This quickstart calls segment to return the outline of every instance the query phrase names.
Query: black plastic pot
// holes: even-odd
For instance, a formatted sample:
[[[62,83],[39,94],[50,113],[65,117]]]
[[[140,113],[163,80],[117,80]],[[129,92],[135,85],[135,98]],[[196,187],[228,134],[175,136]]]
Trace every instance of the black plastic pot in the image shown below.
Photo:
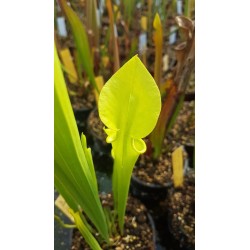
[[[132,195],[139,199],[149,207],[152,205],[154,207],[153,203],[165,200],[167,196],[168,190],[173,186],[173,182],[172,181],[168,182],[163,185],[150,183],[143,181],[137,177],[133,174],[132,175],[130,187],[130,191]],[[184,165],[184,170],[185,172],[187,168],[189,163],[187,158],[186,160],[185,158]]]
[[[153,237],[153,242],[154,250],[158,249],[157,248],[156,237],[157,239],[156,234],[156,229],[154,221],[152,217],[149,213],[147,213],[148,219],[152,229]]]
[[[171,224],[173,219],[177,212],[179,212],[178,210],[176,211],[169,208],[168,207],[167,217],[168,215],[167,226],[169,231],[175,242],[175,244],[178,244],[179,249],[184,250],[194,250],[195,248],[196,247],[192,244],[187,242],[187,234],[184,229],[180,226],[181,227],[177,228],[174,229]],[[170,204],[170,197],[174,195],[175,192],[182,192],[181,189],[170,188],[168,191],[168,204]],[[195,186],[195,179],[191,178],[188,178],[184,181],[190,186]],[[186,176],[189,176],[194,175],[194,169],[188,168],[186,172]],[[195,204],[193,203],[190,204],[190,209],[193,209],[193,212],[195,209]],[[175,209],[180,209],[178,205],[177,207],[175,204]],[[175,236],[177,232],[178,237],[176,239]],[[183,190],[185,193],[186,187]]]
[[[97,177],[98,187],[99,192],[110,193],[112,192],[112,180],[113,164],[113,160],[111,156],[103,154],[104,155],[99,155],[93,154],[93,158],[96,176]]]
[[[195,92],[191,92],[193,93],[186,93],[184,99],[184,101],[194,101],[195,99]]]
[[[138,178],[133,174],[132,175],[130,189],[131,194],[135,197],[139,199],[147,205],[149,205],[155,202],[166,199],[168,188],[172,186],[172,182],[166,183],[165,185],[161,185],[149,183],[147,183],[143,181]]]
[[[188,155],[188,166],[191,168],[195,168],[195,145],[186,143],[184,146],[185,149]]]

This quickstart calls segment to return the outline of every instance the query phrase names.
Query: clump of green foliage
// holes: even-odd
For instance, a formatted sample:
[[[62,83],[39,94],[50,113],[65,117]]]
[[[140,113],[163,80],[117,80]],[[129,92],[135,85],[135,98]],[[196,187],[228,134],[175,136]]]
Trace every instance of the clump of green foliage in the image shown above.
[[[125,211],[131,175],[134,165],[140,154],[146,152],[146,145],[142,138],[146,137],[155,127],[161,108],[161,99],[159,90],[153,78],[137,56],[135,56],[116,72],[104,86],[100,94],[98,106],[100,117],[106,127],[105,130],[108,136],[106,141],[112,144],[112,155],[114,158],[114,167],[112,181],[112,186],[115,208],[114,214],[115,216],[111,223],[119,223],[120,234],[123,234]],[[88,244],[94,249],[101,249],[99,242],[104,241],[110,244],[111,233],[109,227],[110,220],[102,207],[99,197],[97,181],[90,148],[87,148],[86,138],[83,133],[80,138],[78,132],[76,123],[66,87],[57,52],[55,47],[54,52],[54,84],[55,102],[54,106],[55,112],[54,146],[55,162],[54,170],[55,180],[55,187],[64,198],[69,206],[76,225]],[[85,216],[90,220],[93,226],[88,223]],[[95,231],[99,233],[100,237],[96,237]]]

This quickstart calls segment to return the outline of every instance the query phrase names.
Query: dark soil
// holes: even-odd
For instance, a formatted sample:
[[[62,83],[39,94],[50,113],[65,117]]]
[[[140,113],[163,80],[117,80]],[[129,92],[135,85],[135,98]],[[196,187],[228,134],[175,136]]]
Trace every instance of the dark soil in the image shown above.
[[[195,244],[195,176],[194,171],[190,170],[184,180],[184,184],[183,188],[179,189],[173,189],[169,191],[168,204],[168,211],[169,229],[174,238],[179,241],[180,247],[184,247],[193,249]]]
[[[121,236],[117,234],[112,238],[111,237],[111,242],[114,242],[112,246],[108,246],[105,242],[101,244],[101,248],[105,250],[107,249],[122,250],[128,249],[132,250],[141,249],[149,250],[151,249],[155,249],[153,238],[153,232],[152,228],[149,223],[145,206],[141,202],[134,198],[130,197],[129,196],[127,204],[125,220],[124,234],[125,235]],[[73,242],[70,250],[90,250],[90,247],[86,243],[78,230],[74,230],[73,235]],[[103,206],[113,208],[113,203],[111,195],[109,194],[101,196]],[[117,229],[118,231],[118,225],[116,225]]]
[[[95,97],[93,91],[92,91],[89,89],[84,89],[79,86],[76,86],[72,84],[68,84],[68,88],[69,92],[73,92],[75,93],[74,95],[70,94],[70,98],[72,106],[74,111],[76,110],[83,109],[93,109],[95,106]]]
[[[90,113],[88,120],[88,127],[91,131],[90,133],[96,137],[100,140],[101,140],[104,145],[108,143],[106,143],[106,138],[107,136],[103,129],[105,126],[102,122],[99,117],[98,111],[99,110],[95,109]]]
[[[143,154],[144,155],[141,155],[133,171],[133,174],[141,180],[147,183],[150,183],[165,186],[163,185],[167,185],[168,182],[171,182],[172,173],[172,169],[170,159],[164,154],[160,154],[162,155],[158,159],[153,162],[151,157],[147,155]]]
[[[159,157],[158,159],[153,160],[151,156],[146,154],[140,155],[140,156],[133,171],[133,174],[141,180],[147,183],[150,183],[163,186],[167,186],[171,181],[172,183],[172,175],[173,173],[172,168],[171,155],[174,150],[181,145],[179,142],[173,140],[169,142],[165,137],[162,153]],[[185,151],[184,151],[183,156],[185,160],[187,156],[187,155]]]
[[[194,145],[195,143],[195,101],[190,101],[192,102],[184,102],[182,109],[181,109],[176,121],[171,130],[167,136],[168,140],[170,141],[172,140],[179,141],[181,145]]]
[[[76,94],[74,95],[70,94],[70,98],[75,117],[78,129],[80,136],[82,132],[83,133],[88,137],[87,130],[87,119],[91,111],[95,106],[95,98],[93,92],[89,90],[85,90],[83,94],[79,95],[77,91],[79,91],[80,90],[76,88],[78,87],[71,84],[67,85],[70,86],[71,90],[74,89]]]

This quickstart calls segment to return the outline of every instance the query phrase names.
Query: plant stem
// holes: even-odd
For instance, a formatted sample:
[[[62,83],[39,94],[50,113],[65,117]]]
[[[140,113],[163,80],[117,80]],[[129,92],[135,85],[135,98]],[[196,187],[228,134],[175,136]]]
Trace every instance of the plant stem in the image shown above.
[[[56,215],[54,215],[54,218],[57,222],[58,220],[58,222],[62,227],[67,228],[76,228],[76,225],[70,224],[66,224],[62,221],[60,217]]]

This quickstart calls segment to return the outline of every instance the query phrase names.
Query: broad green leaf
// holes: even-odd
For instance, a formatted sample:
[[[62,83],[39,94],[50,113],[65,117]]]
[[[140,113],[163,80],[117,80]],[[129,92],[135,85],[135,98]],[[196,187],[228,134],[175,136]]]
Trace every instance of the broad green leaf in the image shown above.
[[[86,137],[82,134],[82,140],[80,140],[77,127],[72,108],[67,91],[56,48],[54,48],[54,158],[55,162],[54,171],[55,184],[56,188],[63,197],[67,203],[75,212],[79,210],[79,205],[96,227],[104,239],[108,242],[108,230],[104,214],[98,194],[97,183],[90,149],[86,148]]]
[[[139,56],[135,56],[115,73],[104,86],[100,94],[98,107],[100,118],[107,128],[105,130],[108,136],[106,141],[112,144],[112,154],[114,158],[113,183],[113,191],[115,207],[118,214],[119,224],[121,232],[123,232],[124,218],[127,198],[132,170],[137,159],[140,154],[146,151],[146,147],[145,142],[141,139],[147,136],[153,129],[156,124],[161,108],[161,99],[159,90],[153,78],[138,57]]]
[[[64,12],[72,30],[73,35],[74,39],[77,49],[80,61],[81,64],[83,68],[88,76],[91,83],[96,89],[99,93],[99,90],[95,82],[92,58],[87,36],[85,29],[81,21],[74,11],[68,6],[66,1],[64,0],[58,0],[60,6]]]

